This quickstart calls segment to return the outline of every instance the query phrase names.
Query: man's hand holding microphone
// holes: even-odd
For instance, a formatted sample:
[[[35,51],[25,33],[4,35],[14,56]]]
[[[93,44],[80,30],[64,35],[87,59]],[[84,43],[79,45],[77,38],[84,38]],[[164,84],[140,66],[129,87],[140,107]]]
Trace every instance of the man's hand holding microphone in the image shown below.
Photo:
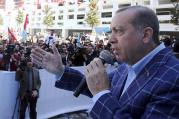
[[[108,90],[110,87],[110,85],[107,74],[105,67],[100,58],[95,58],[87,67],[86,65],[85,75],[87,84],[89,89],[93,96],[100,92],[104,90]]]

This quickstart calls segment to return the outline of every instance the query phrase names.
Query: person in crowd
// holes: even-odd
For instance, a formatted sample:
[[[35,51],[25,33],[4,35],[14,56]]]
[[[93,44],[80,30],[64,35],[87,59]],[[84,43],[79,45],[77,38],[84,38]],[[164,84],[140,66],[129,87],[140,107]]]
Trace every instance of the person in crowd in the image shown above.
[[[12,44],[7,44],[5,47],[3,55],[3,59],[4,67],[3,69],[6,71],[13,71],[17,68],[13,67],[16,65],[12,66],[13,64],[12,56],[14,52],[14,46],[16,45]]]
[[[173,51],[175,56],[179,59],[179,39],[177,39],[174,44]]]
[[[4,65],[3,56],[4,52],[3,45],[0,45],[0,70],[4,70]]]
[[[55,74],[58,79],[55,84],[56,87],[68,90],[74,91],[84,76],[86,77],[87,87],[82,93],[93,97],[94,104],[90,112],[91,117],[94,119],[177,119],[179,115],[178,111],[179,107],[179,60],[173,55],[172,51],[159,41],[159,23],[156,14],[149,8],[142,6],[132,6],[124,8],[118,10],[112,19],[110,29],[111,27],[111,35],[109,41],[114,54],[117,60],[123,62],[116,70],[108,75],[102,62],[99,58],[95,58],[90,64],[86,66],[85,74],[83,75],[76,70],[66,67],[62,65],[61,57],[56,48],[53,45],[53,55],[39,48],[34,49],[31,56],[33,63],[43,66],[47,70]]]
[[[33,63],[29,60],[31,59],[22,59],[21,63],[19,67],[16,72],[16,82],[17,80],[20,84],[18,95],[19,103],[19,119],[25,119],[25,115],[27,107],[29,107],[29,113],[30,119],[37,119],[37,115],[36,108],[37,100],[39,96],[39,90],[41,85],[41,81],[39,75],[39,71],[34,66],[33,68]]]
[[[95,50],[94,46],[91,44],[86,44],[88,45],[84,46],[86,49],[86,53],[87,57],[85,62],[87,66],[96,56],[97,58],[97,52]]]
[[[104,48],[104,44],[103,40],[99,40],[97,44],[96,45],[95,50],[97,51],[97,55],[99,55],[99,54]]]
[[[172,48],[172,39],[168,38],[170,37],[166,37],[161,41],[163,41],[165,46],[168,47]]]
[[[10,63],[10,71],[16,71],[20,61],[21,55],[18,49],[14,49],[14,50],[11,56]]]
[[[48,48],[53,44],[57,41],[56,40],[54,36],[54,30],[51,30],[50,33],[50,35],[45,38],[45,43],[47,48]]]
[[[84,47],[80,47],[76,48],[76,50],[74,54],[75,55],[72,55],[71,59],[73,66],[84,66],[87,59],[86,48]]]

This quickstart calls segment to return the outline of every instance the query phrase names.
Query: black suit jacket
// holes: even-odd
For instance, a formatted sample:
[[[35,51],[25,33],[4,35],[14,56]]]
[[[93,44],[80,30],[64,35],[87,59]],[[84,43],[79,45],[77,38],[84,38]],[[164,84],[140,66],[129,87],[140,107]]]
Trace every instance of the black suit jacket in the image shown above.
[[[29,81],[28,81],[27,77],[28,71],[26,68],[25,71],[19,70],[16,71],[16,81],[19,81],[20,85],[18,95],[18,97],[23,98],[24,98],[25,95],[27,90]],[[32,70],[32,76],[33,74],[32,79],[32,83],[33,81],[32,87],[33,85],[32,91],[35,90],[37,90],[38,93],[41,85],[41,82],[39,74],[39,70],[35,68],[31,68],[30,70]]]

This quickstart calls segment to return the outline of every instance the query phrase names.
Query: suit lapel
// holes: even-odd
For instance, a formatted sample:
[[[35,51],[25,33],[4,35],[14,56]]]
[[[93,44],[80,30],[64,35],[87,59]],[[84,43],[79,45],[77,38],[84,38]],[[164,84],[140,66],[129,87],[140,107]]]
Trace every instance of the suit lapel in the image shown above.
[[[144,68],[138,75],[130,85],[121,97],[120,100],[120,101],[122,105],[126,104],[126,103],[134,98],[134,96],[135,96],[139,93],[140,93],[143,88],[152,80],[155,75],[159,70],[160,66],[164,64],[167,60],[170,53],[171,54],[168,49],[165,49],[161,51],[144,67]]]
[[[112,84],[116,84],[112,86],[113,88],[111,92],[114,94],[112,95],[116,95],[116,97],[120,98],[121,94],[122,94],[123,88],[125,84],[127,76],[128,70],[126,66],[126,64],[122,64],[124,65],[121,65],[119,69],[118,68],[116,75],[115,73],[115,77],[112,78],[115,79]]]

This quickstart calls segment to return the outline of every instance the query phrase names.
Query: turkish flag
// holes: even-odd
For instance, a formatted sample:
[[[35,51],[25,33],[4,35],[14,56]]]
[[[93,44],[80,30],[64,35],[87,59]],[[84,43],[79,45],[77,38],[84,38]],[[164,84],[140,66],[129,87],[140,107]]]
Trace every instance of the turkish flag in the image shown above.
[[[9,28],[8,26],[8,30],[9,42],[12,43],[17,40],[17,39],[14,34]]]
[[[28,22],[29,24],[28,14],[26,14],[26,17],[24,23],[24,32],[26,30],[27,26]]]

